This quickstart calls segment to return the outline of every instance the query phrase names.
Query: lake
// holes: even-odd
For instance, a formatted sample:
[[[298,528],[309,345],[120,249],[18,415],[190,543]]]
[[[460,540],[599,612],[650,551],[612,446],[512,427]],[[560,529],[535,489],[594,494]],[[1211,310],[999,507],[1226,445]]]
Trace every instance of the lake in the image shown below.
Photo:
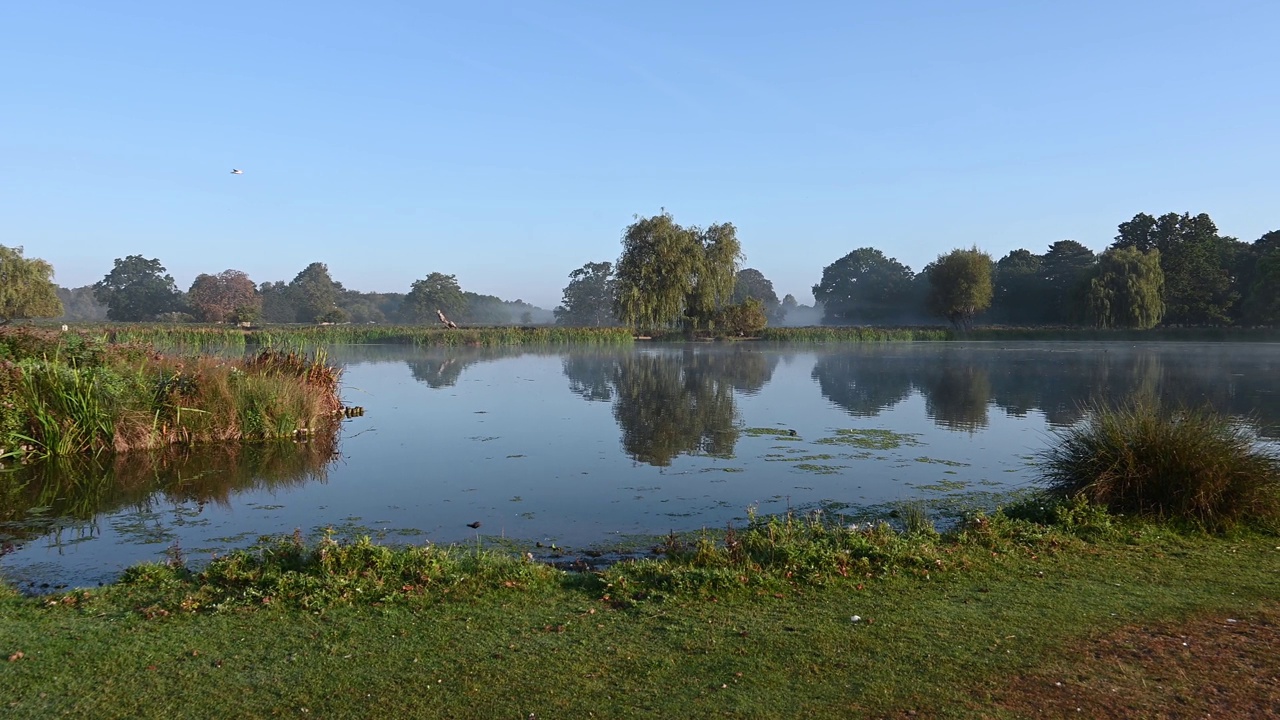
[[[822,511],[851,522],[887,516],[897,502],[922,501],[941,523],[973,508],[991,508],[1036,480],[1029,459],[1050,441],[1053,430],[1080,421],[1084,403],[1145,393],[1186,405],[1206,404],[1252,421],[1265,438],[1280,438],[1280,344],[976,343],[947,342],[861,345],[700,344],[542,350],[384,346],[329,347],[330,360],[343,366],[344,401],[365,408],[365,416],[346,420],[337,434],[303,443],[211,448],[38,465],[19,470],[0,498],[0,572],[9,581],[31,589],[108,582],[126,566],[178,552],[194,562],[297,529],[311,537],[329,527],[342,536],[367,534],[391,543],[512,542],[574,548],[619,546],[651,535],[741,523],[749,512]]]

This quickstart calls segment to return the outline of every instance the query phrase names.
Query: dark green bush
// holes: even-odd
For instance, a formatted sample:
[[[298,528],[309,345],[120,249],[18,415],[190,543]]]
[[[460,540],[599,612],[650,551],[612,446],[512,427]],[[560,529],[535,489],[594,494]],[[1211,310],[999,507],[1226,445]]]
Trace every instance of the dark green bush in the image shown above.
[[[1280,518],[1280,457],[1259,443],[1254,431],[1244,423],[1206,408],[1166,410],[1151,400],[1132,400],[1119,407],[1093,406],[1082,423],[1055,433],[1056,442],[1038,455],[1042,477],[1053,494],[1066,498],[1083,498],[1114,513],[1139,515],[1162,520],[1187,522],[1207,530],[1221,530],[1241,524],[1275,527]]]

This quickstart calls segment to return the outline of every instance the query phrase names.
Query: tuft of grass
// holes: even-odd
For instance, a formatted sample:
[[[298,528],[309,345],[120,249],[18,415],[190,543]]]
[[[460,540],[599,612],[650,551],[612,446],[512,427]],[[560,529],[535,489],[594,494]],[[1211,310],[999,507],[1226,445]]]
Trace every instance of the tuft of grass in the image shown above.
[[[1041,477],[1052,493],[1065,498],[1079,497],[1119,514],[1132,514],[1164,520],[1183,521],[1209,531],[1221,531],[1236,526],[1258,524],[1274,527],[1280,519],[1280,457],[1260,444],[1254,432],[1244,423],[1206,408],[1166,410],[1149,399],[1133,399],[1118,407],[1092,405],[1083,423],[1055,432],[1055,442],[1038,454]]]

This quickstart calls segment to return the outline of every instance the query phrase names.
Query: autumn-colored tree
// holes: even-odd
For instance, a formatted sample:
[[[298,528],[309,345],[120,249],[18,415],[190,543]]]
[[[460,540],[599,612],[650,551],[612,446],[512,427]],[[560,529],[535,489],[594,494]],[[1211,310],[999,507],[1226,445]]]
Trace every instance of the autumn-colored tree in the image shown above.
[[[241,318],[241,314],[256,317],[260,313],[261,299],[256,291],[256,286],[246,273],[229,268],[215,275],[201,274],[193,281],[187,296],[188,303],[197,319],[204,322],[251,321],[253,317]]]

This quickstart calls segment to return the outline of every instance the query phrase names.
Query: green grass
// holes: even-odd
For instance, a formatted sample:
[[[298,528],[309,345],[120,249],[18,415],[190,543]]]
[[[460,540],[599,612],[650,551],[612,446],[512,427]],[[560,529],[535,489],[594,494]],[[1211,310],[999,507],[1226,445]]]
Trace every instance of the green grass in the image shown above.
[[[644,580],[654,563],[619,566],[599,574],[571,574],[469,548],[422,550],[402,556],[367,545],[302,544],[286,537],[201,579],[174,568],[146,566],[116,586],[44,598],[0,597],[0,654],[18,659],[0,665],[0,704],[10,717],[264,717],[276,715],[362,717],[853,717],[899,715],[910,709],[924,717],[1003,717],[984,702],[984,693],[1007,678],[1042,667],[1070,643],[1125,625],[1185,618],[1207,612],[1243,613],[1276,596],[1279,552],[1275,535],[1206,536],[1113,517],[1084,506],[1026,506],[1016,513],[1069,518],[1076,524],[1043,524],[1004,514],[976,518],[961,531],[943,536],[899,534],[881,527],[849,532],[811,518],[760,518],[755,539],[730,534],[665,544],[667,571]],[[832,539],[876,547],[884,556],[855,572],[797,576],[795,568],[838,567]],[[474,573],[469,580],[397,591],[390,586],[412,576],[448,577],[452,569]],[[240,590],[224,604],[181,605],[181,598],[207,587]],[[742,583],[731,574],[754,566],[761,578]],[[669,583],[675,571],[701,580],[676,587]],[[304,587],[306,578],[331,588],[319,594]],[[301,585],[279,582],[291,567]],[[316,555],[327,546],[335,554],[327,563]]]
[[[1167,520],[1189,522],[1206,529],[1222,530],[1241,524],[1260,524],[1273,528],[1280,527],[1280,455],[1260,443],[1254,430],[1244,423],[1206,408],[1162,408],[1155,400],[1133,399],[1118,407],[1094,405],[1083,422],[1055,432],[1057,440],[1039,454],[1041,476],[1055,494],[1065,497],[1081,497],[1117,513],[1136,514]]]

